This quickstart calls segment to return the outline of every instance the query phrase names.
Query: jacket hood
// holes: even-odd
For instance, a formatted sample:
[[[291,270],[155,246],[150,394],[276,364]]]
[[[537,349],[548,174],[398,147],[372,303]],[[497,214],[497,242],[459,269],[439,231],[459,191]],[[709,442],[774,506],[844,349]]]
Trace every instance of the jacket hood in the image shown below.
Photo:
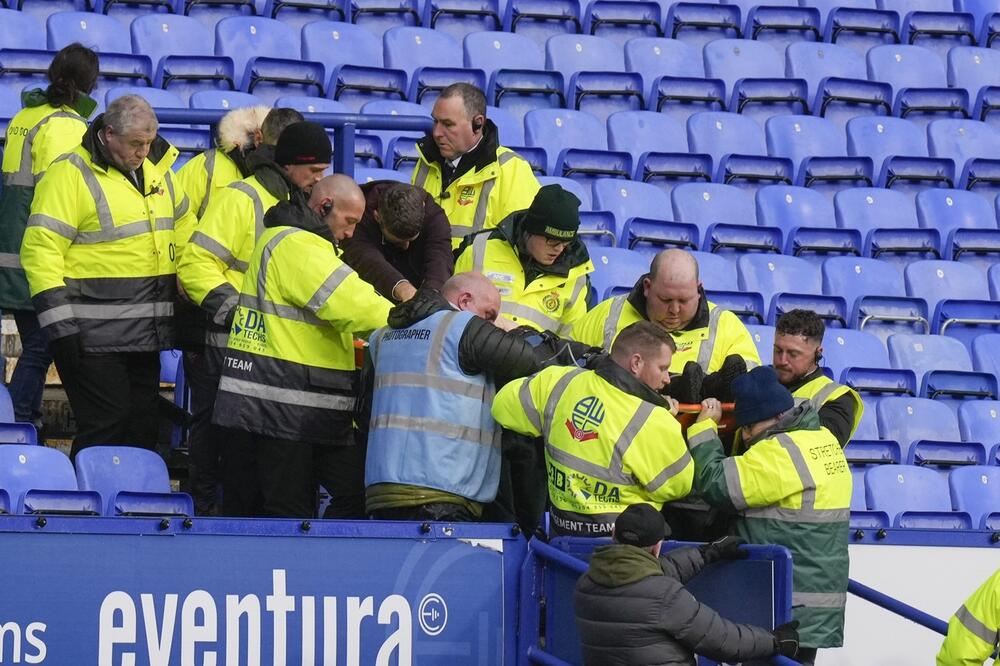
[[[818,413],[814,407],[808,402],[803,401],[784,414],[776,424],[744,443],[747,448],[760,441],[774,437],[778,434],[802,430],[818,430],[822,427]]]
[[[252,106],[233,110],[226,114],[219,122],[217,132],[217,144],[225,153],[229,153],[235,149],[245,152],[250,152],[254,147],[254,134],[260,131],[265,118],[271,109],[266,106]]]
[[[247,156],[246,165],[250,172],[267,191],[280,200],[289,199],[293,193],[301,192],[299,188],[293,183],[284,168],[273,161],[273,151],[261,150],[257,149]]]
[[[316,234],[336,247],[335,239],[331,230],[321,217],[308,206],[308,196],[303,192],[295,192],[288,201],[280,201],[265,214],[263,222],[266,228],[285,226],[297,228]]]
[[[438,291],[430,289],[419,289],[410,300],[395,306],[390,311],[388,317],[388,324],[391,328],[398,329],[406,328],[422,320],[439,311],[455,309]]]
[[[41,106],[49,103],[47,91],[40,88],[22,91],[21,100],[23,108],[31,108]],[[86,94],[80,93],[75,103],[69,106],[84,118],[88,118],[93,113],[97,106],[97,102],[93,98]]]
[[[589,568],[586,574],[595,583],[601,586],[613,588],[631,584],[652,576],[663,576],[663,571],[657,558],[647,551],[634,546],[622,544],[613,544],[596,548],[591,558]]]

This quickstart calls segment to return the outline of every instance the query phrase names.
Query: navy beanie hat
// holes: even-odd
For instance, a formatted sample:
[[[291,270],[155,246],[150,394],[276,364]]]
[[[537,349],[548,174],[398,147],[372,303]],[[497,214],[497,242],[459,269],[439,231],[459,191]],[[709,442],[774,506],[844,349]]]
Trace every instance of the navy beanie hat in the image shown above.
[[[736,427],[742,427],[746,425],[766,420],[791,409],[794,405],[794,400],[791,394],[779,381],[775,370],[769,366],[759,366],[733,380],[731,384],[731,390],[735,403],[734,419]]]

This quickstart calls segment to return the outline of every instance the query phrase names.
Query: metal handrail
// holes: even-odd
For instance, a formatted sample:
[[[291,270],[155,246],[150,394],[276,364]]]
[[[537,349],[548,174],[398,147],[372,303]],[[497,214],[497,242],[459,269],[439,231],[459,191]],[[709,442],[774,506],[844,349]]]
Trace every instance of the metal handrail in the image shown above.
[[[942,635],[947,635],[947,623],[938,618],[885,594],[852,579],[848,580],[848,592],[893,613]]]

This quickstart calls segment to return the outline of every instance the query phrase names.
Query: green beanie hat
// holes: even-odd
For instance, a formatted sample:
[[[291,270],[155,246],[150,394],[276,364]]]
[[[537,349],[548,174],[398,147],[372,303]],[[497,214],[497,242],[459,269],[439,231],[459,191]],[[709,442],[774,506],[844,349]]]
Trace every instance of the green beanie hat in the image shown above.
[[[554,184],[542,186],[535,196],[524,219],[524,230],[528,233],[542,235],[559,241],[570,241],[575,238],[580,224],[579,209],[581,202],[575,195]]]

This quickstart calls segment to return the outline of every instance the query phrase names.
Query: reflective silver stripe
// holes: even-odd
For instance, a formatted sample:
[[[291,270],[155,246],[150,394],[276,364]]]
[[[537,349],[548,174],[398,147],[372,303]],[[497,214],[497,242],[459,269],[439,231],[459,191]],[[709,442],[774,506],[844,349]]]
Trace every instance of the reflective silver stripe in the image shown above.
[[[710,428],[689,437],[688,442],[689,448],[692,449],[703,443],[708,441],[717,440],[718,436],[716,432]]]
[[[264,207],[259,192],[250,185],[242,181],[237,181],[228,186],[246,194],[253,202],[255,222],[255,237],[259,238],[264,230],[263,222],[264,212]]]
[[[229,334],[215,331],[206,331],[205,339],[205,343],[213,347],[224,349],[228,348],[228,344]]]
[[[542,428],[541,416],[535,406],[531,394],[530,385],[531,377],[523,381],[518,393],[519,401],[522,408],[528,421],[539,433],[543,433]]]
[[[45,327],[59,322],[68,320],[73,318],[73,307],[67,304],[54,307],[44,311],[39,312],[37,316],[40,327]]]
[[[379,374],[376,378],[374,384],[375,389],[400,386],[420,388],[426,388],[438,390],[464,397],[477,398],[482,399],[485,386],[456,379],[419,373],[396,372],[392,373]]]
[[[472,228],[465,226],[458,226],[453,224],[451,227],[451,237],[454,239],[464,239],[468,235],[472,233]]]
[[[223,375],[220,381],[219,390],[259,399],[297,406],[340,411],[348,411],[353,409],[355,405],[355,398],[346,396],[325,394],[271,386],[249,381],[237,379]]]
[[[441,358],[443,354],[444,341],[452,322],[458,315],[459,311],[455,310],[444,315],[440,324],[436,329],[428,349],[426,371],[429,374],[439,374],[441,366]]]
[[[813,397],[809,399],[810,404],[818,411],[826,402],[834,392],[841,388],[840,384],[831,381],[820,389]]]
[[[262,304],[266,301],[266,279],[267,269],[271,259],[271,256],[276,245],[288,235],[297,231],[295,228],[287,228],[279,232],[268,241],[263,250],[259,267],[257,279],[257,301]],[[243,183],[237,183],[232,186],[240,185]],[[245,299],[241,298],[241,302]]]
[[[740,481],[738,469],[735,458],[731,457],[726,457],[722,462],[724,476],[730,500],[733,504],[735,509],[739,511],[747,508],[748,504]]]
[[[5,179],[5,185],[33,187],[44,172],[33,176],[32,170],[34,165],[31,154],[35,138],[44,125],[54,118],[74,118],[85,124],[85,120],[79,115],[66,112],[56,112],[40,120],[29,132],[26,136],[22,146],[21,159],[18,171],[8,174]]]
[[[15,253],[0,253],[0,268],[12,268],[17,269],[21,268],[21,264],[19,254]]]
[[[187,213],[190,207],[190,201],[187,195],[185,194],[181,201],[179,205],[176,206],[174,213],[175,218],[181,217]]]
[[[520,303],[506,301],[502,301],[500,310],[501,314],[506,314],[524,319],[536,324],[543,329],[555,332],[561,327],[561,322],[545,315],[530,307]]]
[[[626,452],[649,418],[655,407],[652,403],[643,401],[623,429],[615,443],[609,463],[609,468],[620,471],[624,469],[623,459]]]
[[[212,191],[212,183],[214,174],[217,149],[212,149],[205,152],[205,168],[207,176],[205,194],[201,204],[196,216],[200,219],[203,215],[208,205]]]
[[[476,236],[471,246],[472,254],[472,272],[484,273],[486,253],[490,234],[483,233]]]
[[[781,432],[775,438],[788,453],[799,476],[803,488],[801,504],[801,509],[806,512],[814,511],[815,505],[816,485],[803,454],[791,437]]]
[[[577,301],[587,283],[587,277],[585,273],[578,278],[570,297],[564,309],[564,312],[572,308]],[[572,328],[572,324],[560,322],[559,330],[554,330],[557,334],[568,337]]]
[[[571,381],[577,376],[586,371],[584,368],[575,368],[558,379],[553,388],[544,407],[542,418],[543,428],[543,433],[547,433],[551,431],[555,408]]]
[[[215,324],[224,327],[229,314],[237,305],[240,299],[240,294],[238,293],[232,293],[225,298],[222,303],[217,309],[212,319]],[[227,346],[226,343],[221,346]]]
[[[613,341],[615,337],[624,306],[627,300],[627,295],[621,295],[613,298],[604,327],[603,338],[603,348],[609,352]]]
[[[645,486],[649,492],[654,492],[666,483],[672,478],[683,471],[692,461],[690,454],[686,449],[682,456],[662,470],[658,475]]]
[[[289,305],[277,303],[265,298],[259,298],[241,294],[239,298],[239,305],[284,319],[306,323],[317,326],[329,326],[329,323],[317,317],[311,312]]]
[[[71,241],[75,240],[78,230],[70,225],[62,221],[50,216],[38,213],[34,213],[29,216],[27,223],[27,227],[39,227],[51,231],[64,238]]]
[[[781,522],[819,524],[847,522],[850,516],[850,509],[818,509],[804,510],[771,506],[758,508],[749,508],[744,511],[744,517],[773,520]]]
[[[792,598],[792,606],[805,606],[815,608],[843,608],[846,604],[847,593],[827,593],[799,592],[793,591]]]
[[[491,179],[484,182],[480,192],[472,222],[471,232],[482,231],[485,227],[489,198],[496,183],[496,179]]]
[[[120,240],[146,234],[151,231],[172,231],[174,227],[174,218],[157,218],[152,224],[147,220],[140,220],[123,224],[110,230],[90,231],[78,231],[74,243],[79,244],[95,244]]]
[[[195,231],[190,240],[190,243],[194,244],[212,254],[225,264],[227,268],[246,273],[249,267],[248,263],[237,259],[232,252],[218,241],[211,237],[200,231]]]
[[[159,317],[168,317],[173,315],[174,307],[173,302],[152,302],[154,303],[116,304],[83,304],[61,305],[38,314],[39,324],[44,327],[60,321],[76,317],[82,319],[120,320]]]
[[[380,414],[372,419],[372,428],[389,428],[437,434],[449,438],[475,442],[491,448],[498,445],[498,441],[493,430],[489,431],[464,426],[454,423],[427,418],[386,414]]]
[[[707,375],[709,372],[709,367],[712,357],[717,336],[718,323],[723,311],[720,307],[716,307],[709,312],[708,334],[707,339],[702,341],[699,350],[697,363],[704,371]]]
[[[163,174],[165,184],[166,184],[168,193],[172,204],[174,203],[176,199],[174,186],[170,174],[171,173],[168,168]]]
[[[95,209],[101,229],[109,232],[114,230],[114,222],[108,202],[96,176],[86,162],[78,153],[68,153],[60,159],[66,159],[80,171],[83,180],[95,202]]]
[[[413,183],[416,187],[424,188],[425,183],[429,172],[429,166],[427,162],[421,159],[419,163]]]
[[[554,446],[546,441],[546,452],[551,458],[567,468],[606,482],[632,486],[637,485],[637,480],[631,475],[627,475],[619,468],[607,468],[592,462],[585,460]]]
[[[346,264],[342,265],[334,269],[309,300],[306,304],[305,308],[315,313],[325,304],[336,290],[343,282],[347,278],[354,272],[352,268]]]
[[[964,604],[956,611],[955,616],[963,626],[971,633],[985,642],[991,645],[996,646],[1000,637],[1000,632],[996,629],[992,630],[972,614]]]

